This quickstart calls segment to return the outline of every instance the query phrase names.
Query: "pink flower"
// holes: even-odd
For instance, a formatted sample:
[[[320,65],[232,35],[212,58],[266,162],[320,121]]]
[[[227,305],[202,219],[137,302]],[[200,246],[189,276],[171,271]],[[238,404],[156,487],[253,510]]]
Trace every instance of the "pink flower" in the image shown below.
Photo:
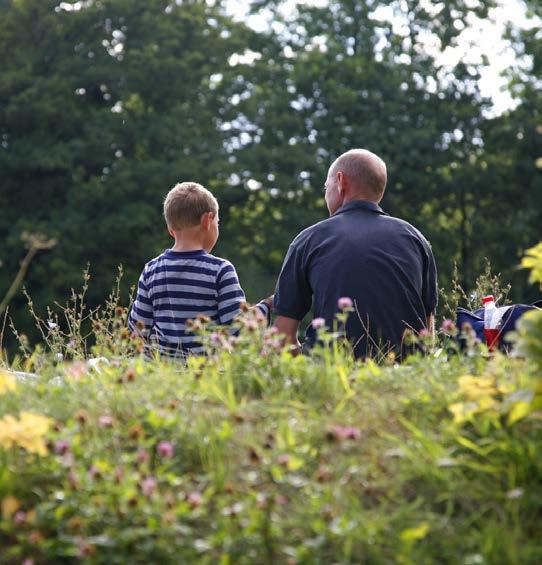
[[[58,440],[55,444],[54,449],[55,453],[61,455],[63,455],[67,453],[70,447],[70,443],[66,440]]]
[[[290,461],[290,456],[287,454],[282,454],[278,456],[277,461],[280,465],[287,466]]]
[[[169,458],[173,457],[173,447],[171,443],[167,441],[163,441],[158,444],[157,449],[157,453],[161,456],[167,458]]]
[[[422,328],[419,332],[419,337],[423,339],[424,338],[426,338],[430,336],[430,333],[428,329],[424,328]]]
[[[221,342],[221,335],[217,332],[212,332],[210,336],[211,343],[214,345],[219,345]]]
[[[353,302],[351,298],[347,297],[340,297],[338,301],[338,305],[339,309],[343,310],[348,309],[353,307]]]
[[[328,433],[330,439],[342,440],[347,439],[359,439],[361,436],[360,430],[354,427],[335,425],[331,429]]]
[[[108,415],[104,415],[99,418],[99,426],[103,428],[113,427],[113,419],[112,417]]]
[[[320,317],[316,318],[314,318],[311,323],[312,328],[316,330],[320,328],[326,327],[325,326],[325,319]]]
[[[202,498],[200,493],[195,491],[190,493],[189,493],[186,498],[187,501],[192,508],[195,508],[200,506],[202,501]]]
[[[149,497],[153,494],[156,489],[157,484],[156,480],[152,477],[147,477],[140,483],[141,489],[144,495],[148,497]]]
[[[450,319],[446,319],[442,321],[441,330],[447,333],[451,333],[455,331],[455,323]]]
[[[15,525],[20,525],[25,523],[26,519],[26,513],[23,511],[17,511],[14,516],[13,520]]]
[[[136,458],[137,462],[141,464],[147,462],[149,459],[149,455],[148,451],[144,449],[140,449],[137,454]]]
[[[93,479],[100,479],[102,475],[101,474],[100,470],[95,466],[94,465],[90,467],[89,472],[89,476]]]

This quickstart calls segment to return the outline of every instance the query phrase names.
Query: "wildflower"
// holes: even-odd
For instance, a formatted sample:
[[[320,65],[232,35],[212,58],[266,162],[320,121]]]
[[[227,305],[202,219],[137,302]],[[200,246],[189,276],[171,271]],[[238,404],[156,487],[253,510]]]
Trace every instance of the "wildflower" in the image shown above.
[[[57,328],[58,326],[58,324],[57,324],[51,320],[48,320],[47,323],[50,330],[53,330]]]
[[[449,334],[453,333],[455,330],[455,323],[450,319],[444,319],[441,325],[441,330],[446,333]]]
[[[190,493],[189,493],[186,498],[186,499],[188,503],[192,508],[196,508],[200,506],[202,502],[202,498],[200,493],[195,491]]]
[[[221,335],[217,332],[212,332],[210,336],[210,340],[212,344],[216,346],[221,344]]]
[[[507,492],[506,495],[507,498],[512,500],[517,499],[522,497],[525,491],[521,488],[516,488]]]
[[[76,475],[74,471],[70,471],[68,475],[68,481],[70,486],[72,490],[76,491],[79,487],[79,483]]]
[[[118,467],[116,467],[114,473],[114,479],[116,484],[121,484],[122,480],[124,476],[124,471],[122,468]]]
[[[159,443],[157,447],[157,451],[158,455],[163,456],[161,457],[169,458],[173,457],[173,447],[171,443],[167,441],[163,441]]]
[[[428,329],[424,328],[422,328],[419,332],[419,337],[423,339],[426,338],[430,337],[430,333]]]
[[[347,427],[339,425],[334,425],[327,433],[327,438],[330,440],[358,439],[361,437],[361,433],[359,429],[354,427]]]
[[[1,513],[3,518],[8,518],[18,510],[20,506],[20,501],[16,498],[10,495],[9,495],[3,499],[1,503]]]
[[[91,479],[93,479],[97,480],[102,478],[102,475],[100,471],[96,466],[92,465],[89,470],[89,472],[88,472]]]
[[[44,416],[27,412],[21,412],[18,420],[9,414],[0,419],[0,446],[7,448],[18,445],[30,453],[35,453],[43,456],[47,454],[47,448],[43,437],[49,430],[53,423],[53,420]]]
[[[86,364],[82,361],[77,361],[65,368],[66,376],[74,380],[78,380],[84,377],[87,373],[87,368]]]
[[[35,565],[35,563],[34,559],[30,558],[25,558],[22,562],[22,564],[20,565]]]
[[[144,479],[140,482],[140,487],[144,495],[148,497],[152,496],[152,495],[156,489],[157,485],[157,484],[156,480],[152,477],[148,477]]]
[[[0,394],[3,394],[7,392],[16,390],[16,379],[6,371],[0,371]]]
[[[57,361],[62,362],[64,358],[63,354],[61,353],[57,353],[56,356],[55,355]]]
[[[324,327],[325,327],[325,319],[320,317],[316,318],[314,318],[311,323],[312,328],[316,330],[317,329]]]
[[[133,367],[129,367],[125,372],[124,374],[124,378],[129,382],[133,382],[135,379],[136,375],[136,371]]]
[[[148,451],[144,449],[140,449],[137,454],[136,459],[139,464],[143,464],[149,460],[149,455]]]
[[[88,421],[88,414],[85,410],[81,409],[76,412],[74,416],[75,420],[82,426],[84,426]]]
[[[124,315],[125,311],[126,310],[122,307],[118,306],[115,310],[115,316],[117,317],[121,317]]]
[[[143,429],[140,424],[135,424],[129,431],[129,438],[133,440],[137,440],[141,438],[143,435]]]
[[[347,297],[340,297],[338,301],[338,305],[339,309],[344,310],[348,309],[353,307],[353,302],[351,298]]]
[[[99,418],[99,426],[103,428],[107,428],[112,427],[114,422],[112,417],[108,415],[104,415]]]
[[[287,467],[289,462],[290,462],[290,456],[287,454],[282,454],[278,456],[277,461],[280,465]]]
[[[14,516],[13,520],[15,525],[20,526],[18,525],[23,525],[26,521],[26,513],[23,511],[17,511]]]
[[[63,455],[67,453],[70,447],[70,443],[66,440],[58,440],[55,444],[54,450],[56,454]]]
[[[95,546],[89,543],[85,540],[83,538],[79,538],[78,543],[79,557],[82,558],[88,557],[93,555],[97,552]]]

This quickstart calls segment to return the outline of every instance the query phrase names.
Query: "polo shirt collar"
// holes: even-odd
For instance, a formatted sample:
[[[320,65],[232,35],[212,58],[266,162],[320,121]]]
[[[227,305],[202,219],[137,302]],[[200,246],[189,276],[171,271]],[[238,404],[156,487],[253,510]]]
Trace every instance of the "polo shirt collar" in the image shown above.
[[[362,200],[354,200],[345,204],[332,215],[337,215],[350,210],[356,209],[360,209],[369,211],[384,215],[388,215],[379,205],[373,202]]]

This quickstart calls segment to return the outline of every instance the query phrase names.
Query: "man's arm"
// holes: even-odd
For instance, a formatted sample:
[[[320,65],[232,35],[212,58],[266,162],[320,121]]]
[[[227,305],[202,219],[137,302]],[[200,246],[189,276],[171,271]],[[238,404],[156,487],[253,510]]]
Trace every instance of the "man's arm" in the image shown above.
[[[297,336],[300,321],[295,319],[278,315],[275,320],[275,326],[280,334],[284,335],[284,345],[289,346],[291,351],[294,356],[299,354],[301,350],[301,345]]]

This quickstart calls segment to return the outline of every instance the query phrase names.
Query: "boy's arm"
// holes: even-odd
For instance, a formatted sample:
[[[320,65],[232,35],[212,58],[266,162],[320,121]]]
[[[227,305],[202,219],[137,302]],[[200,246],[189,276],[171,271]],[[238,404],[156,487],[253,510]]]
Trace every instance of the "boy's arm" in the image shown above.
[[[255,307],[260,313],[266,317],[269,326],[271,322],[271,314],[273,310],[273,305],[274,295],[272,295],[264,299],[257,303]]]
[[[138,287],[136,297],[131,309],[128,320],[129,329],[145,338],[148,338],[154,322],[152,303],[149,296],[149,290],[144,277],[144,271],[140,277],[138,283]]]
[[[238,277],[234,267],[231,263],[226,262],[220,270],[217,276],[217,291],[218,313],[218,320],[220,324],[230,324],[239,313],[241,303],[245,301],[245,295],[240,285]]]

